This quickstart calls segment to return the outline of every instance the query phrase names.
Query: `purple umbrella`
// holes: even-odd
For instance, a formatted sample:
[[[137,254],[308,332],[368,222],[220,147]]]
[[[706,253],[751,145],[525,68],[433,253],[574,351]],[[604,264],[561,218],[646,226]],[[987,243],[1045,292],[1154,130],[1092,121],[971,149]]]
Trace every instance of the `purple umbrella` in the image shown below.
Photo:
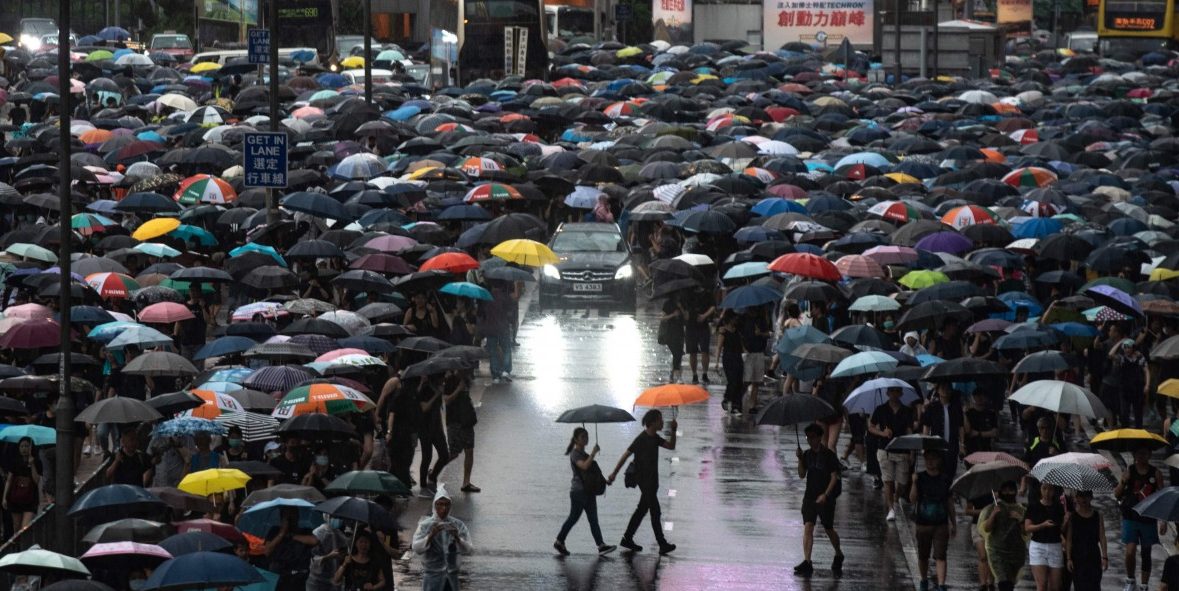
[[[990,318],[976,322],[967,328],[965,332],[969,334],[977,333],[996,332],[1000,332],[1006,330],[1012,323],[1004,319]]]
[[[261,368],[255,371],[243,381],[242,385],[248,388],[268,392],[280,391],[285,393],[313,376],[309,371],[299,366],[287,365],[280,366],[269,366]]]
[[[935,252],[941,252],[953,254],[962,254],[972,249],[974,245],[970,239],[954,231],[940,231],[928,235],[924,237],[915,244],[913,248]]]
[[[1102,284],[1085,289],[1083,294],[1091,298],[1097,303],[1102,304],[1116,311],[1131,316],[1144,317],[1144,313],[1140,305],[1134,297],[1123,291],[1109,285]]]

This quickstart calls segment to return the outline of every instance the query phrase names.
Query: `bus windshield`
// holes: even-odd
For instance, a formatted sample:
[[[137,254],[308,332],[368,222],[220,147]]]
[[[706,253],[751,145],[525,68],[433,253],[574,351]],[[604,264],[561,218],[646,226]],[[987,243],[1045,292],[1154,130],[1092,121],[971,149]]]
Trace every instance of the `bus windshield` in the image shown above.
[[[539,5],[536,1],[522,0],[465,0],[464,5],[465,16],[469,20],[477,20],[481,22],[500,22],[507,23],[536,21],[539,17]]]

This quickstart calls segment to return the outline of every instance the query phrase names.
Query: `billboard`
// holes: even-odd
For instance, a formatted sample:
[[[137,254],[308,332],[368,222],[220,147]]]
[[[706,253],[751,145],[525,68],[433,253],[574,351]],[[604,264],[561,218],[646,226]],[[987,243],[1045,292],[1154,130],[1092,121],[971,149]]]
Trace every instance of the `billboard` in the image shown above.
[[[693,44],[692,17],[692,0],[652,0],[652,12],[653,36],[655,40],[660,40],[675,44]]]
[[[873,44],[874,0],[765,0],[763,16],[764,47],[772,52],[787,43],[798,42],[821,46],[838,46],[846,37],[853,45],[863,46]]]
[[[198,0],[197,4],[199,12],[199,18],[210,20],[229,22],[250,25],[258,24],[259,0]]]
[[[1010,24],[1031,23],[1033,16],[1033,7],[1032,0],[997,0],[997,23],[1002,24]]]

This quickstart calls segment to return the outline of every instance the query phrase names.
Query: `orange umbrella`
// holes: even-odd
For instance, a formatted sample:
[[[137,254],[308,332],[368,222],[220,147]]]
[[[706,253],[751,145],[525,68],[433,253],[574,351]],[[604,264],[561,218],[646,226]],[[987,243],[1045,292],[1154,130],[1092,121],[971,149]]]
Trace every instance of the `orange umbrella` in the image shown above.
[[[673,417],[678,406],[692,404],[707,401],[710,397],[708,391],[702,387],[696,385],[676,384],[667,384],[646,389],[641,394],[635,401],[634,406],[659,407],[665,407],[669,406],[673,408]]]

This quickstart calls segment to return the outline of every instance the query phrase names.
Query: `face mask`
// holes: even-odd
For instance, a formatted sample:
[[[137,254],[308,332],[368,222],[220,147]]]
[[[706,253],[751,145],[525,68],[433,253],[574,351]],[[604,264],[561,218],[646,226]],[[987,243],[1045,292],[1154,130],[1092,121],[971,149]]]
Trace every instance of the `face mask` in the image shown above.
[[[315,460],[316,464],[322,466],[326,466],[329,464],[329,460],[328,456],[324,456],[320,455],[321,456],[316,456]]]
[[[243,444],[243,440],[236,438],[229,438],[228,441],[229,446],[235,448],[241,447]]]

